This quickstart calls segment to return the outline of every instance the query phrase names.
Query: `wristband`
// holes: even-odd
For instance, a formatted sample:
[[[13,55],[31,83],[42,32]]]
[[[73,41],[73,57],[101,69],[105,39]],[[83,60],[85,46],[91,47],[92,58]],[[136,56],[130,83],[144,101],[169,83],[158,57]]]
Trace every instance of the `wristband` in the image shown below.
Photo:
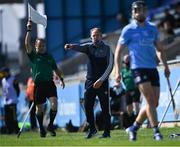
[[[27,32],[31,32],[30,28],[29,30],[28,28]]]

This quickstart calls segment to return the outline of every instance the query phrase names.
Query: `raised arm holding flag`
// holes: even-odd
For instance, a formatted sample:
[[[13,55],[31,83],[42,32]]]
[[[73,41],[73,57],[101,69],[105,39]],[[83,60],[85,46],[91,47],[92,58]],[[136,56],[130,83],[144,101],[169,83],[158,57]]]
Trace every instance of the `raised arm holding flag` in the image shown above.
[[[47,25],[47,17],[48,16],[44,15],[41,14],[37,11],[28,3],[28,17],[31,18],[32,22],[37,23],[35,24],[40,24],[44,26],[45,29]]]

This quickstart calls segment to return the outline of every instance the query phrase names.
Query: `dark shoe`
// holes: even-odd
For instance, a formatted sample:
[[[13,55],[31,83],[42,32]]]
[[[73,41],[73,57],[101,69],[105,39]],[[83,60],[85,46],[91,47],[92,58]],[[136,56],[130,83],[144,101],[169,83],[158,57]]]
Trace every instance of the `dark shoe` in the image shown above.
[[[133,127],[130,127],[126,129],[126,133],[127,132],[129,137],[129,141],[136,141],[137,139],[137,134],[135,130],[133,130]]]
[[[45,138],[46,137],[46,133],[45,129],[41,129],[40,132],[40,137]]]
[[[56,136],[56,133],[54,129],[53,125],[48,125],[47,130],[49,131],[51,136]]]
[[[101,139],[106,138],[110,138],[110,136],[111,138],[110,133],[103,133],[99,138]]]
[[[20,131],[15,131],[15,134],[18,134],[19,132]]]
[[[15,134],[18,134],[20,130],[18,127],[15,131]]]
[[[161,133],[155,133],[154,136],[154,140],[159,141],[163,139],[163,135],[162,137]]]
[[[98,133],[96,129],[92,131],[89,131],[88,135],[87,133],[86,139],[89,139],[96,136]]]

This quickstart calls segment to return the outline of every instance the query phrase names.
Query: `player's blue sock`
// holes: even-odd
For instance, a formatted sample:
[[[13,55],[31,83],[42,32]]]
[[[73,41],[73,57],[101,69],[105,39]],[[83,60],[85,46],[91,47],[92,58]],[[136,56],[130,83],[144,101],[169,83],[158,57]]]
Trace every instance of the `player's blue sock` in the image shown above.
[[[154,134],[159,133],[159,128],[156,126],[154,126],[153,129]]]
[[[131,127],[132,130],[135,131],[137,131],[140,127],[141,125],[142,124],[135,121],[133,125]]]

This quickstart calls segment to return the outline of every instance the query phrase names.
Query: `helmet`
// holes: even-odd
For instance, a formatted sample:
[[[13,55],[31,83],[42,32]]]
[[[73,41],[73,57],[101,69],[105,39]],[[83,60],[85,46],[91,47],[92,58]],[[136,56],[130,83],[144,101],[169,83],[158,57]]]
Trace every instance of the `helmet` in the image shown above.
[[[140,0],[133,2],[132,5],[132,9],[137,8],[146,7],[146,5],[144,1]]]
[[[140,0],[133,2],[132,5],[132,18],[135,19],[140,22],[144,22],[146,18],[146,13],[144,13],[138,16],[135,16],[137,12],[137,11],[141,10],[145,10],[143,11],[146,12],[146,6],[144,1]]]

